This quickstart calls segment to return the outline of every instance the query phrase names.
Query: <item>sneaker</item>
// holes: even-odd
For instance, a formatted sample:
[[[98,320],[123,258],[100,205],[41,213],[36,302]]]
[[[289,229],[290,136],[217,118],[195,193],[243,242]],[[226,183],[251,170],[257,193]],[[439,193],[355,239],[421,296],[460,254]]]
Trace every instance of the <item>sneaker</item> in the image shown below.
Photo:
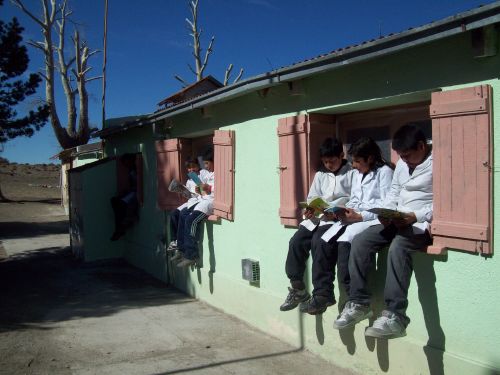
[[[186,267],[192,266],[196,265],[197,261],[197,259],[188,259],[184,258],[184,259],[180,261],[177,265],[177,267],[181,268]]]
[[[351,302],[347,302],[342,312],[336,320],[334,321],[333,326],[335,329],[339,330],[351,327],[363,320],[372,317],[373,313],[369,306],[365,306]]]
[[[335,299],[327,301],[325,297],[318,297],[314,295],[307,301],[301,303],[299,307],[300,312],[307,313],[311,315],[316,315],[324,313],[328,307],[336,304]]]
[[[174,240],[173,241],[172,240],[166,250],[168,253],[172,253],[178,250],[177,242],[178,241]]]
[[[288,287],[289,293],[284,303],[280,306],[280,310],[283,311],[288,311],[293,309],[298,306],[301,302],[307,301],[310,297],[309,293],[305,290],[293,289],[295,288]]]
[[[404,325],[396,314],[387,310],[384,310],[379,318],[374,321],[372,326],[367,328],[364,335],[377,338],[389,339],[401,337],[406,336],[405,326]]]
[[[171,261],[181,261],[183,258],[183,253],[180,251],[179,250],[175,251],[175,254],[171,257]]]

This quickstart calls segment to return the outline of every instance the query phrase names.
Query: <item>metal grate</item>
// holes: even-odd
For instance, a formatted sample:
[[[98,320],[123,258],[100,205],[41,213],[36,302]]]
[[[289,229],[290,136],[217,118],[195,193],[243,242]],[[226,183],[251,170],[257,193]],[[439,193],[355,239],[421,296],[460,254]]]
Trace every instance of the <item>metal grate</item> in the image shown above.
[[[251,259],[242,259],[242,278],[251,282],[256,282],[260,281],[260,269],[259,262]]]

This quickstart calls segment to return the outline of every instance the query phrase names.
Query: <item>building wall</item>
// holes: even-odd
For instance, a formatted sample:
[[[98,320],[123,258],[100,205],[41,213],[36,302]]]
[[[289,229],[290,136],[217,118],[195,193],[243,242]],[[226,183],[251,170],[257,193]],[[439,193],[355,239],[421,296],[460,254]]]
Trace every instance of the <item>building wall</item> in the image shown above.
[[[500,108],[499,56],[475,60],[471,55],[469,35],[465,34],[443,42],[435,43],[361,64],[349,66],[331,73],[320,74],[303,81],[304,95],[290,96],[286,85],[271,89],[266,95],[249,94],[211,107],[211,118],[202,118],[199,109],[172,118],[173,137],[201,134],[215,128],[236,130],[235,177],[235,221],[206,224],[202,249],[202,264],[200,269],[182,270],[166,265],[159,241],[164,232],[165,216],[155,208],[155,165],[152,135],[145,130],[135,130],[109,140],[107,153],[140,148],[144,153],[145,200],[140,222],[124,239],[125,255],[129,261],[163,280],[173,279],[176,286],[218,308],[241,319],[258,328],[295,345],[304,347],[339,365],[362,373],[417,374],[493,374],[500,371],[500,337],[496,334],[500,305],[496,290],[500,273],[500,260],[496,254],[489,258],[453,251],[446,256],[432,256],[420,254],[415,257],[415,272],[409,292],[409,315],[412,321],[407,330],[408,337],[390,341],[366,339],[364,335],[365,321],[352,331],[340,333],[331,327],[339,309],[335,305],[321,316],[300,315],[297,310],[284,313],[278,310],[286,295],[288,283],[284,270],[288,242],[295,230],[281,226],[278,214],[279,202],[278,141],[276,130],[279,118],[309,111],[340,113],[428,99],[430,90],[488,83],[493,86],[495,108]],[[241,278],[241,261],[244,257],[260,261],[261,276],[260,285],[251,285]],[[378,257],[378,273],[373,280],[374,306],[378,313],[382,307],[382,294],[385,253]],[[500,220],[497,200],[493,203],[495,224]],[[494,132],[494,146],[500,147],[500,136]],[[494,124],[500,124],[497,110],[494,115]],[[495,185],[494,194],[498,196],[500,188]],[[499,156],[495,154],[495,163],[500,162]],[[496,230],[495,243],[500,240]]]

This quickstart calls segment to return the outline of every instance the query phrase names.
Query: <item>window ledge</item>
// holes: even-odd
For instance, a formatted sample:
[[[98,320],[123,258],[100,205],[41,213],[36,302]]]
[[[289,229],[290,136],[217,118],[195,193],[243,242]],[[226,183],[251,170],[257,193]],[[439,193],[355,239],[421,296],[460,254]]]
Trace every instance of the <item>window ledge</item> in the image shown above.
[[[206,220],[207,221],[209,222],[220,223],[220,219],[221,220],[219,216],[215,215],[209,215]]]

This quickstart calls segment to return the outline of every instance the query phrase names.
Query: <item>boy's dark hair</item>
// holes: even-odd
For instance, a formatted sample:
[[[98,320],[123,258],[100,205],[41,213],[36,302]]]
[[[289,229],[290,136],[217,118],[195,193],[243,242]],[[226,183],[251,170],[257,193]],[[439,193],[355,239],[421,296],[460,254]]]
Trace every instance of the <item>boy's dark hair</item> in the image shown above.
[[[340,157],[343,152],[343,145],[341,141],[336,138],[326,138],[323,142],[320,147],[320,157]]]
[[[188,157],[185,162],[185,167],[189,167],[190,166],[195,165],[199,167],[199,165],[198,161],[193,158],[194,157]]]
[[[206,148],[202,155],[203,161],[209,161],[213,162],[214,160],[214,153],[213,148],[214,147],[210,146]]]
[[[423,142],[424,146],[426,143],[426,138],[424,133],[420,127],[414,123],[408,123],[397,130],[394,135],[392,141],[392,149],[398,152],[405,152],[411,150],[416,150],[420,142]]]
[[[361,137],[351,145],[348,151],[348,155],[352,157],[358,157],[362,158],[366,160],[371,156],[373,157],[374,163],[371,167],[377,168],[383,165],[389,165],[382,157],[380,148],[376,142],[372,138],[368,137]]]

